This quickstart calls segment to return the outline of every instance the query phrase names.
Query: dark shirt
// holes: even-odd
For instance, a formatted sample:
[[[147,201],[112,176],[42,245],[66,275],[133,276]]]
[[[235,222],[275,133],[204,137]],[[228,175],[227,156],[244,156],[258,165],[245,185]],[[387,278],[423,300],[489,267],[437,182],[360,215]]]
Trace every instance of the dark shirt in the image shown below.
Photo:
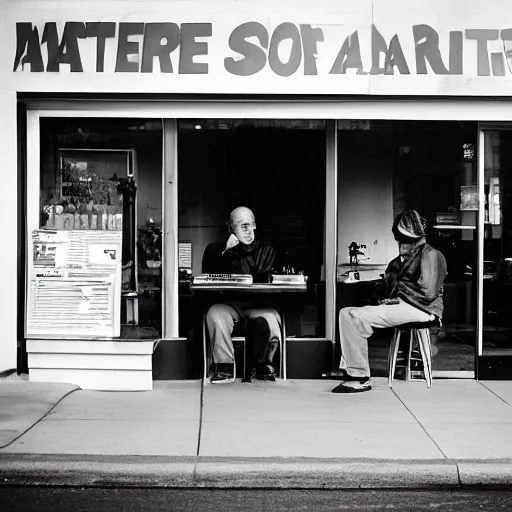
[[[442,253],[425,243],[424,243],[417,246],[413,251],[409,259],[402,263],[401,258],[397,257],[390,262],[386,270],[385,278],[390,297],[400,297],[405,301],[423,311],[441,318],[443,311],[443,283],[447,273],[446,261]]]
[[[223,253],[219,243],[206,249],[203,265],[203,272],[208,273],[252,274],[255,282],[268,282],[268,275],[273,271],[276,253],[274,248],[270,243],[265,241],[255,240],[251,245],[245,245],[240,243]]]

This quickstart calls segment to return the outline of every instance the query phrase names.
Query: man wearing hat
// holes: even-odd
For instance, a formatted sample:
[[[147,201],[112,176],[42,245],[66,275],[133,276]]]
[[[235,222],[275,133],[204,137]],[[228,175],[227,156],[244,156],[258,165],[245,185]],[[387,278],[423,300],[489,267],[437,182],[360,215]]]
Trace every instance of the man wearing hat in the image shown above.
[[[397,216],[393,224],[392,231],[399,246],[399,256],[392,260],[386,269],[385,280],[389,297],[376,306],[354,307],[346,307],[340,311],[339,320],[341,351],[340,369],[327,375],[343,381],[333,389],[332,393],[357,393],[371,390],[370,373],[367,339],[373,334],[375,328],[387,328],[411,322],[428,322],[442,317],[443,309],[443,284],[447,271],[446,260],[440,252],[426,243],[426,221],[414,210],[406,210]]]

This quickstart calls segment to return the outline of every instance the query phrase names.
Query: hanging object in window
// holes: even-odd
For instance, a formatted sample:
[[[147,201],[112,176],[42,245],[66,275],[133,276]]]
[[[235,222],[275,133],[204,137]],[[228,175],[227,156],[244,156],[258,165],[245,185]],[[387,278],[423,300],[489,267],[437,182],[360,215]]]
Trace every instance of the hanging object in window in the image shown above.
[[[474,162],[475,160],[475,145],[471,143],[466,143],[464,144],[463,145],[463,155],[464,161],[470,162]]]

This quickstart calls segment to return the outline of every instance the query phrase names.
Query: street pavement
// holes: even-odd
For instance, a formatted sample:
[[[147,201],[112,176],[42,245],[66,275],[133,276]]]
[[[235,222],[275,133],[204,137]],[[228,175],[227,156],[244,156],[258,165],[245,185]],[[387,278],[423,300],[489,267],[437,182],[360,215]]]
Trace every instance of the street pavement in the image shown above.
[[[0,381],[0,485],[46,485],[208,488],[352,489],[359,488],[454,488],[464,486],[495,486],[512,489],[512,381],[436,380],[429,390],[423,382],[395,381],[391,390],[384,378],[373,378],[373,391],[351,395],[337,395],[330,392],[337,382],[318,380],[297,380],[243,383],[239,381],[230,385],[202,385],[201,381],[155,381],[153,392],[101,392],[81,390],[72,385],[35,383],[24,381]]]
[[[292,511],[338,512],[342,511],[353,512],[431,512],[436,510],[454,512],[491,512],[498,511],[509,512],[512,508],[512,491],[500,490],[451,489],[441,490],[275,490],[163,489],[130,489],[27,487],[6,488],[0,486],[0,511],[38,512],[46,510],[69,510],[85,512],[138,512],[142,510],[184,512],[209,511],[260,512],[267,509],[273,512]]]

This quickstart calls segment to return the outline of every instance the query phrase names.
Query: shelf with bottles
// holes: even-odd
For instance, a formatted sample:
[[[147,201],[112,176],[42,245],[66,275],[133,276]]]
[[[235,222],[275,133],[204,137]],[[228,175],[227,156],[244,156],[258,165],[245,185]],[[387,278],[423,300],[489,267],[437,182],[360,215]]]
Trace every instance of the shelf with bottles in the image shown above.
[[[43,206],[41,217],[41,228],[60,230],[122,230],[123,226],[123,210],[121,206],[95,204],[91,201],[86,203],[80,202],[78,206],[71,202],[62,201],[58,204],[48,204]]]

